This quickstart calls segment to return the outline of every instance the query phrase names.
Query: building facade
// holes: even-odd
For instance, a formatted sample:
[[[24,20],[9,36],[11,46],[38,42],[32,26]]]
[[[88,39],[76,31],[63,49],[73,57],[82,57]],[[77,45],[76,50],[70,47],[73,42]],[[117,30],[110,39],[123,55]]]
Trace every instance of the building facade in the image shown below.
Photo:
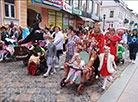
[[[113,0],[111,1],[102,1],[101,12],[102,23],[103,29],[112,28],[112,27],[118,29],[116,28],[122,27],[126,27],[124,28],[130,29],[134,28],[137,23],[138,23],[138,19],[137,14],[133,13],[131,9],[128,8],[128,7],[123,0]],[[105,15],[105,20],[104,18]],[[135,23],[132,23],[133,22]]]
[[[11,20],[14,22],[15,26],[27,26],[27,1],[19,0],[1,0],[0,3],[0,26],[4,25],[7,26],[8,26],[8,23],[9,25]]]
[[[80,24],[83,25],[93,25],[95,22],[100,20],[99,16],[100,14],[100,7],[99,0],[1,0],[0,3],[0,26],[10,24],[11,19],[17,26],[33,26],[31,25],[35,23],[35,15],[38,13],[40,13],[42,17],[42,21],[40,25],[43,27],[48,26],[59,26],[62,28],[66,28],[70,25],[71,25],[75,28],[77,28]]]

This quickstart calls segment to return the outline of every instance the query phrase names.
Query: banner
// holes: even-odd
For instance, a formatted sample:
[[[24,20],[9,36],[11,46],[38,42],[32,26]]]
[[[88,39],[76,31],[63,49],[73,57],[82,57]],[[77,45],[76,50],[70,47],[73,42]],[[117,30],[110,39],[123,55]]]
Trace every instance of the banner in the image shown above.
[[[63,2],[59,0],[42,0],[42,3],[45,4],[55,7],[62,9],[63,9]]]

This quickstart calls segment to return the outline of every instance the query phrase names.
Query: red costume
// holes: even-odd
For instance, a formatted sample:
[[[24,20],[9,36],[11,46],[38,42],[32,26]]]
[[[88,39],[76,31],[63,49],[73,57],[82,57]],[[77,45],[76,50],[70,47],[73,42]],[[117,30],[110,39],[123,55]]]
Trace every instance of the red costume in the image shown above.
[[[91,34],[90,37],[94,37],[97,42],[98,42],[99,52],[100,53],[104,53],[104,36],[101,32],[100,36],[99,34]]]
[[[103,77],[109,76],[113,75],[112,74],[108,72],[107,67],[107,58],[109,57],[105,56],[104,55],[104,59],[102,67],[100,71],[100,75],[105,76]]]
[[[110,44],[106,45],[110,47],[110,54],[114,55],[115,57],[114,61],[117,61],[118,59],[118,57],[116,55],[117,51],[116,46],[116,42],[120,42],[121,40],[121,38],[119,36],[115,35],[111,38],[109,35],[105,37],[107,38],[105,39],[107,43],[108,40],[110,40]]]

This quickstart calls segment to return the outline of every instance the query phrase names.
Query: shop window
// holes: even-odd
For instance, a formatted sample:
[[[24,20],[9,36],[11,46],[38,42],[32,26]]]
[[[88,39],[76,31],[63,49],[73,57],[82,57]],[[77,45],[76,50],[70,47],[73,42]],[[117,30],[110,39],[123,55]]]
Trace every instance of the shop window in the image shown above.
[[[5,17],[10,18],[15,18],[15,4],[14,0],[4,0],[5,2]]]
[[[113,18],[114,14],[114,11],[110,11],[110,18]]]

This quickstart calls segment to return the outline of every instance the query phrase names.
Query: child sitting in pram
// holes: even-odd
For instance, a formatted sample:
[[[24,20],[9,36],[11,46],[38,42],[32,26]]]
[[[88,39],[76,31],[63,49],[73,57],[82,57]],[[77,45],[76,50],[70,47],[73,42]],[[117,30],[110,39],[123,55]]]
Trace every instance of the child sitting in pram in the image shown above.
[[[74,74],[74,76],[70,83],[71,84],[75,83],[74,82],[77,78],[78,77],[80,76],[83,69],[84,69],[85,63],[81,58],[79,55],[76,55],[74,63],[72,65],[68,63],[67,63],[70,69],[70,70],[67,77],[65,81],[65,83],[67,83],[72,75]]]
[[[6,60],[6,58],[14,58],[13,54],[14,56],[14,46],[11,42],[5,41],[6,42],[1,41],[0,44],[1,44],[0,57],[0,62]],[[12,44],[12,45],[11,46],[11,44]]]

